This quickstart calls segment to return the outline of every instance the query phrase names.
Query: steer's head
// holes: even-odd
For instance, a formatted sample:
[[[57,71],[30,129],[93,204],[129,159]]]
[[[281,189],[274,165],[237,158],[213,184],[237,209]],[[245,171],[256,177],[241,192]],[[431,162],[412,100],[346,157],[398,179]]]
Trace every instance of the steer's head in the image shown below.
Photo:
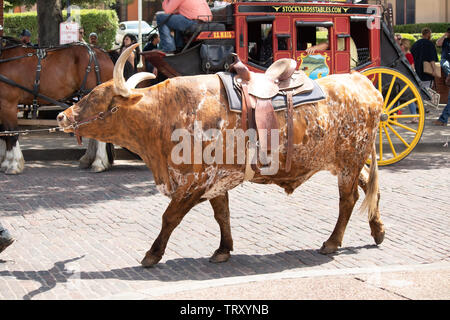
[[[78,135],[94,138],[101,140],[114,132],[114,128],[124,115],[127,108],[136,104],[140,101],[143,95],[135,90],[136,85],[140,82],[147,79],[155,79],[155,74],[143,72],[135,74],[126,81],[123,76],[123,71],[125,63],[132,52],[139,44],[134,44],[124,51],[116,62],[113,73],[113,79],[96,87],[80,101],[57,116],[58,125],[66,132],[74,132]]]

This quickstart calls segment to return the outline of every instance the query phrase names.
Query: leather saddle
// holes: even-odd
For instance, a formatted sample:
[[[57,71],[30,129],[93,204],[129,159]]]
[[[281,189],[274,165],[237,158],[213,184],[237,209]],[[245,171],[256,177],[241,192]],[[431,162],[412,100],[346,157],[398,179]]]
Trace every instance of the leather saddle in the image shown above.
[[[242,130],[253,129],[257,130],[260,148],[266,152],[271,151],[271,130],[278,130],[278,124],[275,112],[287,109],[286,117],[287,123],[287,139],[286,172],[290,172],[293,149],[293,106],[318,101],[326,98],[319,86],[302,71],[296,69],[297,64],[295,60],[284,58],[276,61],[263,73],[251,72],[239,59],[234,53],[235,61],[230,67],[231,74],[223,73],[218,74],[225,86],[227,93],[231,111],[236,104],[232,100],[233,93],[228,82],[232,78],[233,86],[238,92],[241,97],[240,107],[241,111]],[[262,139],[262,135],[266,135],[266,139]]]

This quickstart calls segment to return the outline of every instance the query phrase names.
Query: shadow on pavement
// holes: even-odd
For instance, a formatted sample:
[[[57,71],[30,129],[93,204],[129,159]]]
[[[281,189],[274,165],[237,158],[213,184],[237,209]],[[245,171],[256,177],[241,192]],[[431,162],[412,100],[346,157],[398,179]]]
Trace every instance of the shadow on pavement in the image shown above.
[[[437,153],[413,153],[408,156],[400,161],[391,165],[379,167],[380,172],[388,171],[395,172],[401,170],[430,170],[444,168],[448,166],[448,162],[450,158],[450,149],[447,148],[447,152]]]
[[[322,255],[316,250],[296,250],[264,255],[246,255],[240,254],[232,255],[229,261],[225,263],[214,264],[209,262],[208,258],[188,258],[168,260],[164,263],[160,263],[150,268],[144,268],[139,265],[125,268],[88,272],[80,270],[76,271],[67,269],[66,264],[82,259],[85,255],[78,257],[57,262],[50,270],[30,271],[0,271],[0,277],[14,277],[18,280],[31,280],[39,282],[41,287],[26,294],[22,299],[29,300],[39,294],[52,290],[58,284],[70,283],[70,280],[81,279],[81,280],[110,279],[129,281],[160,281],[209,280],[232,277],[267,274],[305,267],[319,266],[332,261],[334,255]],[[369,249],[378,247],[366,245],[362,247],[350,247],[341,249],[337,254],[355,254],[358,249],[364,248]]]

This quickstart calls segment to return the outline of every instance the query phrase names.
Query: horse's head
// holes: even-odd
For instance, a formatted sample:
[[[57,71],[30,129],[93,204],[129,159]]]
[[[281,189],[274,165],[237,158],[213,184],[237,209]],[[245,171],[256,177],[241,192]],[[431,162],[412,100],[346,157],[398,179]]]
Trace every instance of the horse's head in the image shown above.
[[[124,51],[117,61],[113,73],[113,79],[96,87],[80,101],[57,116],[59,126],[63,128],[65,132],[73,132],[77,135],[91,137],[99,139],[114,131],[115,127],[126,109],[138,103],[144,95],[135,91],[136,85],[142,81],[148,79],[153,79],[156,77],[152,74],[143,72],[135,74],[126,81],[123,75],[124,66],[129,56],[138,44],[135,44]]]

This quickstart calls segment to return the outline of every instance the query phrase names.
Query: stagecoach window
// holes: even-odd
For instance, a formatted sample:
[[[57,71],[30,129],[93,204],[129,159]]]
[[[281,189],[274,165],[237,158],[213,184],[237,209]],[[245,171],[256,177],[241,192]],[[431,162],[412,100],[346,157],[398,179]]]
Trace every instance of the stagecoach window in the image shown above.
[[[313,26],[309,25],[297,24],[296,33],[297,31],[297,50],[305,50],[310,47],[314,46],[321,43],[328,42],[329,44],[329,27],[317,26],[318,25]]]
[[[248,28],[248,52],[249,62],[256,64],[263,67],[267,67],[271,65],[273,61],[273,42],[272,25],[271,21],[251,21],[247,20]]]
[[[371,25],[370,20],[368,23],[367,19],[356,19],[356,17],[352,17],[350,24],[351,39],[353,39],[356,49],[358,58],[356,67],[363,65],[371,61],[370,50],[370,33],[371,31],[368,26]]]
[[[279,52],[281,50],[289,50],[291,49],[289,43],[290,45],[290,38],[291,38],[290,34],[278,34],[276,35],[277,39],[278,47]]]

